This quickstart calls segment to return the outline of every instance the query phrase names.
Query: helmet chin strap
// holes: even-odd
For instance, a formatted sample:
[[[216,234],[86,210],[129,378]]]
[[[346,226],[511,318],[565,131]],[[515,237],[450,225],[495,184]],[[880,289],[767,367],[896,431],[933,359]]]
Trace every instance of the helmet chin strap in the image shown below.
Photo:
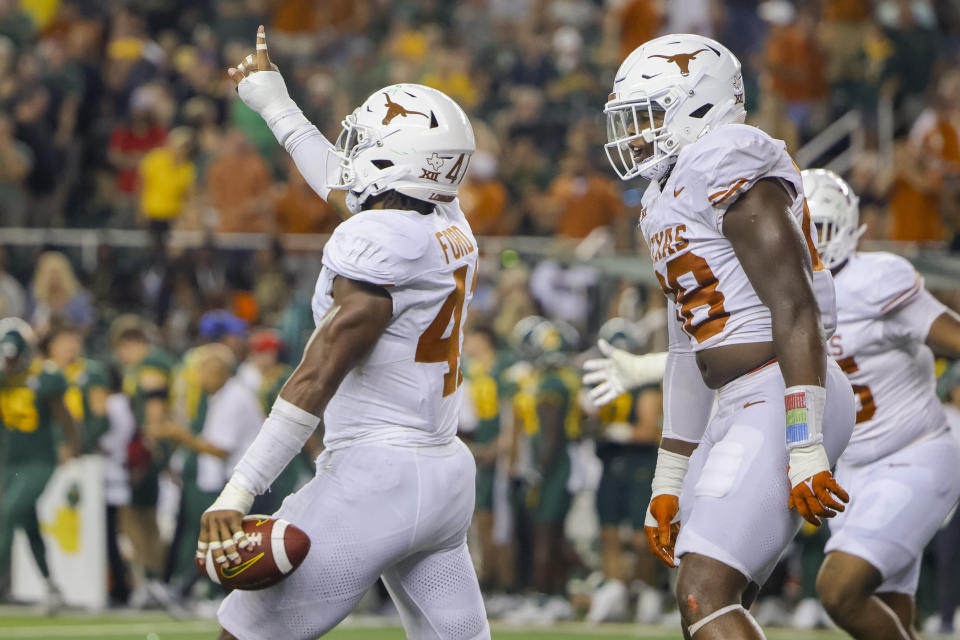
[[[380,194],[392,188],[394,184],[410,174],[410,170],[399,166],[394,166],[381,171],[364,185],[357,185],[355,180],[349,187],[346,197],[346,206],[353,213],[357,213],[362,210],[363,205],[369,198]]]

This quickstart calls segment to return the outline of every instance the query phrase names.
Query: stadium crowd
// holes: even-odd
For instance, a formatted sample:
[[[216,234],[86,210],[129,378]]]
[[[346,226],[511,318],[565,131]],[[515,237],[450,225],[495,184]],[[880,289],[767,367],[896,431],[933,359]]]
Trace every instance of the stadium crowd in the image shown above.
[[[218,0],[137,2],[68,0],[35,3],[0,0],[0,317],[24,317],[38,336],[38,355],[56,364],[49,377],[84,434],[77,446],[61,446],[61,457],[98,452],[106,456],[111,597],[117,603],[177,609],[213,585],[198,581],[193,559],[198,521],[257,429],[314,326],[309,302],[320,256],[285,248],[279,239],[260,251],[223,249],[212,234],[200,247],[171,246],[168,231],[329,233],[342,214],[315,196],[259,117],[239,101],[223,70],[242,58],[259,23],[271,32],[271,51],[305,113],[332,140],[342,117],[373,90],[389,82],[415,81],[444,90],[468,111],[479,141],[460,199],[477,236],[548,236],[569,249],[592,234],[608,234],[619,249],[635,246],[630,221],[639,206],[639,192],[612,178],[602,154],[603,128],[598,116],[619,59],[660,32],[695,32],[720,39],[743,61],[751,119],[795,151],[850,108],[862,111],[868,149],[855,158],[849,177],[859,196],[868,239],[916,242],[960,251],[960,13],[952,2],[910,0],[802,2],[743,0],[469,0]],[[490,613],[519,621],[556,620],[583,610],[596,621],[631,616],[652,623],[663,616],[668,577],[648,552],[642,527],[659,436],[659,388],[643,389],[597,411],[580,397],[578,365],[595,334],[635,352],[665,347],[662,297],[641,280],[603,278],[597,270],[509,250],[485,255],[463,352],[466,386],[463,431],[479,463],[475,546]],[[820,625],[812,584],[822,556],[823,534],[807,530],[769,587],[760,624]],[[92,263],[66,247],[4,246],[3,227],[148,229],[151,243],[140,250],[100,244]],[[960,520],[955,518],[931,554],[926,606],[951,624],[958,597],[955,572]],[[253,510],[268,513],[311,472],[314,442]],[[891,158],[883,156],[876,106],[881,99],[894,105],[896,136]],[[960,369],[942,377],[955,429],[960,434]],[[0,457],[7,472],[18,463],[7,443]]]

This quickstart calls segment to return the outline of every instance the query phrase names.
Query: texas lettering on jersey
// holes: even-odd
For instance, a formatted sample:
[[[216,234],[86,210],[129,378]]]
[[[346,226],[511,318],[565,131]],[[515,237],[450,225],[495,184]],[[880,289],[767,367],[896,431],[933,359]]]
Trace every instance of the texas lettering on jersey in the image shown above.
[[[793,196],[791,211],[807,240],[813,265],[820,264],[815,249],[815,231],[808,221],[800,176],[782,141],[772,139],[758,128],[731,123],[713,130],[682,150],[671,174],[664,184],[652,183],[643,194],[642,206],[645,213],[640,223],[661,288],[670,299],[694,350],[727,344],[772,340],[772,327],[769,310],[759,299],[741,266],[731,244],[722,233],[723,217],[731,204],[758,181],[767,178],[780,180]],[[822,308],[833,311],[832,284],[821,283],[822,287],[815,286],[819,301],[823,290]],[[829,280],[829,271],[819,270],[816,279]]]

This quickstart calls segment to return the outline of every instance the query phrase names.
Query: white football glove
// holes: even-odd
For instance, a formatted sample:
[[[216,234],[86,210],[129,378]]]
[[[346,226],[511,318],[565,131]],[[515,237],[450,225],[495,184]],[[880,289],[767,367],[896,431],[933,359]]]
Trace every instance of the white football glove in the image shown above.
[[[626,391],[663,380],[667,357],[667,352],[638,355],[632,354],[624,350],[618,349],[601,339],[597,344],[605,358],[591,359],[583,363],[584,374],[582,379],[584,384],[588,386],[597,385],[587,394],[595,406],[603,406],[611,402]]]
[[[298,107],[289,95],[284,79],[277,70],[271,71],[258,71],[250,74],[241,81],[237,88],[238,94],[244,104],[260,115],[269,126],[282,116],[292,111],[299,111]]]

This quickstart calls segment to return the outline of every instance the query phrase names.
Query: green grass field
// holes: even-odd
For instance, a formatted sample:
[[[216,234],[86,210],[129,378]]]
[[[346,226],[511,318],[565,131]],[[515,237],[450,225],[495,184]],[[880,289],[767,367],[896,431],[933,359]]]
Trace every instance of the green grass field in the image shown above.
[[[48,618],[32,615],[23,615],[23,610],[0,608],[0,640],[53,640],[101,638],[107,640],[211,640],[215,638],[217,627],[215,622],[207,620],[174,620],[161,614],[119,614],[107,617],[103,616],[63,615]],[[497,640],[675,640],[680,637],[677,631],[664,627],[643,627],[625,624],[614,624],[591,627],[581,623],[565,623],[553,626],[520,628],[497,624],[493,624],[493,637]],[[347,624],[324,637],[334,640],[402,640],[406,637],[398,626],[378,626],[375,619],[349,620]],[[836,632],[802,632],[770,629],[767,633],[769,640],[838,640],[847,636]]]

